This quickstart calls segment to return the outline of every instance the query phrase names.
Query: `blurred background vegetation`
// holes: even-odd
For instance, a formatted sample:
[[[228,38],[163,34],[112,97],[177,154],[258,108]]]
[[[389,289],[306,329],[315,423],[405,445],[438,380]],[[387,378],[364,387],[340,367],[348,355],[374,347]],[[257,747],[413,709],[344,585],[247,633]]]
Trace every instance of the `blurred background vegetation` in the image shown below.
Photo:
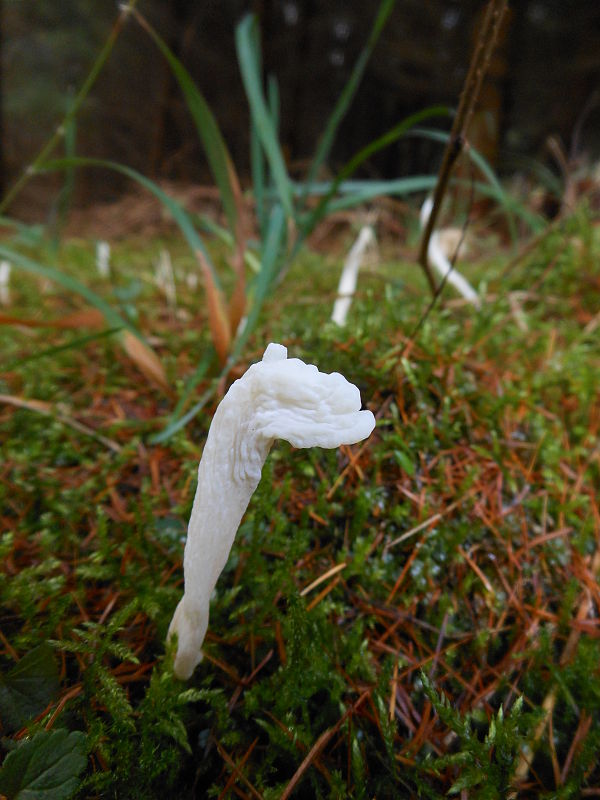
[[[249,172],[248,111],[235,53],[234,28],[248,9],[259,14],[265,72],[277,75],[281,101],[280,138],[292,175],[302,170],[361,50],[375,13],[370,4],[358,1],[268,0],[250,3],[239,0],[146,0],[138,6],[188,69],[213,110],[241,176]],[[569,4],[567,13],[561,0],[521,0],[513,3],[483,90],[470,139],[502,175],[536,164],[561,174],[556,144],[569,162],[597,160],[600,148],[600,4],[581,0]],[[1,7],[1,114],[0,187],[4,192],[37,153],[63,117],[69,99],[84,80],[115,19],[117,4],[100,0],[2,0]],[[139,26],[130,21],[77,119],[77,152],[122,162],[153,178],[192,182],[211,182],[191,116],[166,61],[158,56],[155,45]],[[337,168],[363,145],[418,109],[440,102],[456,107],[484,4],[475,0],[399,1],[386,25],[334,148],[330,165]],[[363,177],[389,179],[417,171],[435,172],[440,159],[440,145],[424,138],[404,138],[372,159],[362,169]],[[76,201],[81,205],[115,198],[128,186],[125,178],[109,172],[77,175]],[[62,178],[58,174],[30,183],[20,196],[12,212],[35,219],[44,216]]]

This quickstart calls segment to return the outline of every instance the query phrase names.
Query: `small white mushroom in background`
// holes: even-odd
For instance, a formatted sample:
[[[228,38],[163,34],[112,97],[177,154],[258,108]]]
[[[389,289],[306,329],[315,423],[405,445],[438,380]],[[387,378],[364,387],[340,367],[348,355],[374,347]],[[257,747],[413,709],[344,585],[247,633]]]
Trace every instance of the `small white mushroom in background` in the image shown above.
[[[479,296],[467,280],[451,263],[448,257],[460,244],[461,234],[457,236],[453,229],[432,232],[428,247],[428,260],[442,278],[452,285],[462,296],[476,307],[480,308],[481,304]],[[433,207],[433,199],[429,196],[423,203],[420,214],[421,229],[425,229]]]
[[[199,281],[198,278],[198,274],[195,272],[190,272],[186,274],[185,279],[187,287],[192,291],[197,290]]]
[[[111,251],[110,244],[106,241],[98,241],[96,247],[96,265],[99,275],[104,278],[108,278],[110,275],[110,257]]]
[[[208,627],[210,597],[227,560],[241,519],[260,480],[262,467],[275,439],[281,437],[297,448],[317,446],[331,448],[360,441],[369,436],[375,425],[373,413],[362,409],[359,389],[338,373],[326,374],[296,358],[287,359],[287,349],[281,345],[272,343],[266,348],[262,361],[251,366],[242,377],[234,382],[216,410],[198,469],[198,483],[189,524],[184,556],[184,595],[177,607],[170,625],[168,638],[177,633],[177,652],[174,664],[175,676],[187,680],[202,658],[201,647]]]
[[[157,287],[165,296],[170,307],[175,307],[176,303],[176,291],[174,275],[169,250],[163,249],[160,254],[159,260],[155,269],[155,283]]]
[[[9,286],[11,270],[12,268],[10,262],[3,260],[0,263],[0,304],[7,306],[10,304],[10,290]]]
[[[367,249],[370,244],[375,242],[373,227],[365,225],[361,229],[358,236],[347,257],[339,282],[337,294],[332,313],[331,320],[339,326],[345,326],[348,314],[356,288],[359,269],[363,261]]]

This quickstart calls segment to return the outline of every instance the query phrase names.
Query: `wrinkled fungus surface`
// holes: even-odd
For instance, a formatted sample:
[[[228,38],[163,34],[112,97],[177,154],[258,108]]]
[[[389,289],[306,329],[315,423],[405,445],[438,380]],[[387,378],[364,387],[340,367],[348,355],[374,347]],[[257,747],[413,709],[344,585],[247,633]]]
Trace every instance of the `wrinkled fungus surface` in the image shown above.
[[[361,410],[360,390],[338,373],[324,373],[296,358],[287,359],[287,349],[282,345],[270,343],[261,362],[251,366],[242,378],[234,382],[218,407],[212,422],[198,470],[198,484],[188,528],[184,557],[184,594],[176,609],[169,630],[169,637],[176,633],[178,640],[174,671],[178,678],[188,679],[202,658],[201,648],[208,626],[210,597],[228,558],[239,524],[260,479],[262,467],[275,438],[284,439],[297,448],[317,446],[331,448],[358,442],[369,436],[376,423],[371,411]]]

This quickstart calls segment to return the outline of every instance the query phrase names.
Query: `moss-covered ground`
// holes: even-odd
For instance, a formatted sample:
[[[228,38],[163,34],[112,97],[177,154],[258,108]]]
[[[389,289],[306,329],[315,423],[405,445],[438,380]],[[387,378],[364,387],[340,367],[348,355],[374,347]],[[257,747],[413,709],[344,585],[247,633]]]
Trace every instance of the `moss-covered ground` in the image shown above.
[[[486,281],[487,297],[480,312],[445,294],[413,337],[429,299],[418,267],[389,257],[364,269],[346,329],[328,322],[341,259],[305,250],[271,298],[228,382],[242,374],[272,340],[324,371],[339,371],[359,386],[364,402],[377,415],[377,429],[364,444],[332,450],[297,451],[278,442],[268,460],[213,599],[204,660],[186,685],[174,679],[164,636],[182,589],[182,553],[198,463],[219,391],[187,425],[159,444],[152,444],[210,347],[202,289],[190,289],[183,277],[195,267],[176,239],[114,242],[112,281],[94,271],[94,242],[67,240],[53,256],[60,269],[86,283],[138,324],[164,365],[170,389],[159,388],[130,359],[115,335],[89,326],[79,297],[25,274],[13,275],[11,304],[2,314],[28,321],[68,320],[64,326],[0,325],[0,692],[1,744],[0,794],[12,797],[147,798],[384,798],[457,796],[474,798],[594,796],[600,794],[600,237],[594,220],[584,207],[505,271],[513,255],[502,247],[493,259],[462,265],[473,282]],[[177,305],[170,308],[151,280],[160,248],[170,249],[176,277]],[[184,402],[189,409],[207,388],[215,365],[208,364]],[[44,788],[44,776],[55,781],[57,794],[23,794],[35,777]],[[54,766],[35,776],[42,748]],[[63,769],[52,757],[64,747]]]

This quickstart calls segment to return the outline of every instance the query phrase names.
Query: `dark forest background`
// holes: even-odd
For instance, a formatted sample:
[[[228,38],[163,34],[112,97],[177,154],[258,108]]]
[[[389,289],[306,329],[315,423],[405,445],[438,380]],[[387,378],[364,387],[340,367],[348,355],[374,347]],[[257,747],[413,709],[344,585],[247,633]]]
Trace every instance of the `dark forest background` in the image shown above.
[[[142,0],[137,8],[155,25],[194,77],[216,115],[241,175],[248,167],[248,112],[235,56],[234,26],[246,10],[253,9],[261,19],[265,73],[277,76],[281,102],[280,138],[292,172],[301,172],[303,161],[311,152],[369,32],[377,5],[359,0],[266,0],[250,3],[239,0]],[[502,174],[526,167],[528,158],[560,171],[549,137],[559,142],[567,158],[595,160],[600,152],[600,3],[587,0],[523,0],[514,2],[483,91],[472,134],[477,145]],[[5,189],[34,156],[58,123],[74,90],[82,84],[119,11],[116,3],[102,0],[3,0],[1,24],[1,180]],[[456,106],[484,3],[471,0],[399,0],[371,59],[357,96],[340,132],[333,156],[333,167],[409,114],[437,102]],[[152,177],[191,182],[210,180],[192,121],[167,66],[148,37],[131,19],[78,119],[77,150],[79,154],[109,158],[128,164]],[[371,161],[362,174],[388,178],[438,169],[440,146],[414,137],[398,143]],[[77,202],[88,203],[117,197],[126,185],[112,174],[78,175]],[[31,214],[45,207],[44,185],[36,181],[21,195],[20,206]]]

